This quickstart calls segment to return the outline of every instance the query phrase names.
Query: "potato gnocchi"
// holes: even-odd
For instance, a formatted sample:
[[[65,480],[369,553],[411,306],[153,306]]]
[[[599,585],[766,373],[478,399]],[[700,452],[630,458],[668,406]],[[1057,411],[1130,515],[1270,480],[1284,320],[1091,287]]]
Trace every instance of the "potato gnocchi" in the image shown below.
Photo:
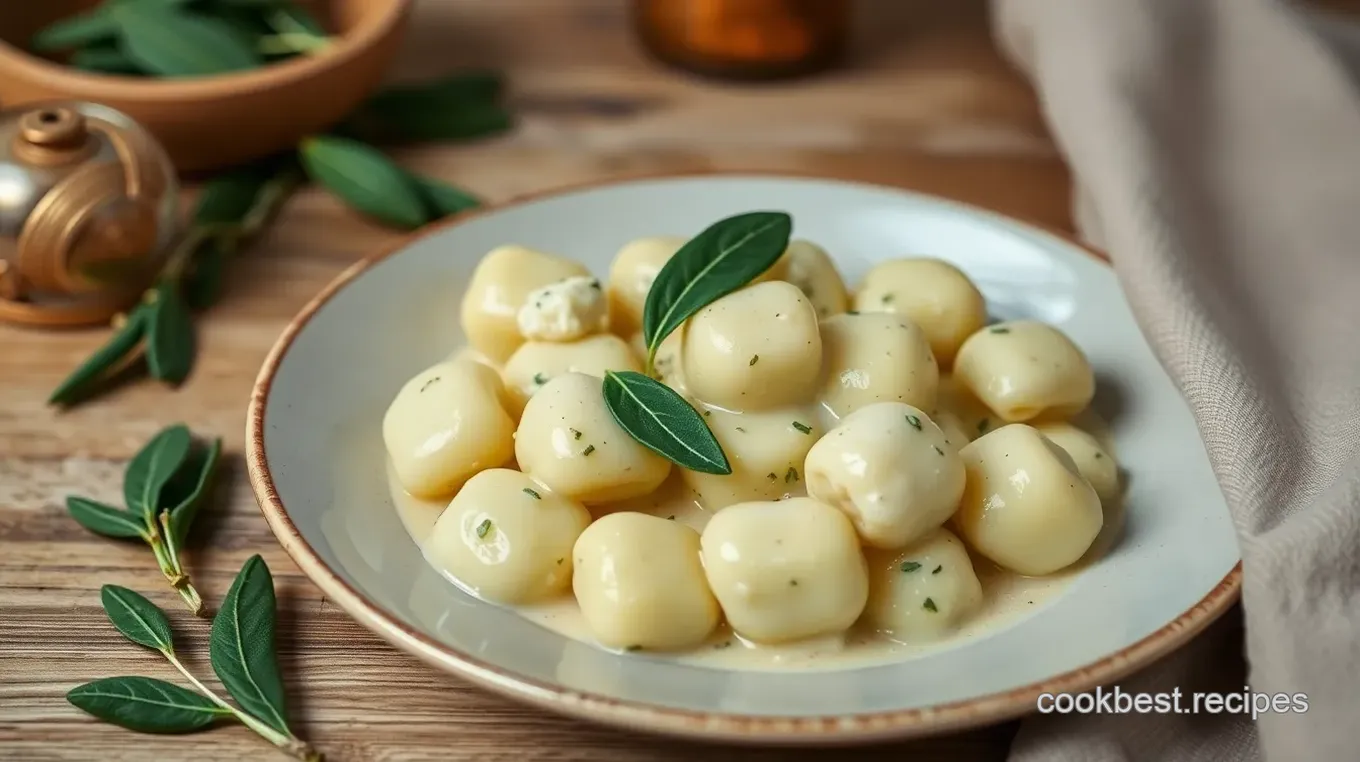
[[[655,236],[626,243],[602,279],[570,259],[520,246],[501,246],[482,258],[460,305],[466,348],[453,358],[420,371],[395,393],[381,427],[394,493],[433,503],[439,515],[421,541],[427,560],[473,595],[532,614],[539,607],[568,605],[584,636],[607,649],[692,654],[736,650],[744,653],[851,652],[880,644],[927,645],[964,637],[989,621],[1022,578],[1058,575],[1086,558],[1121,492],[1114,450],[1076,422],[1095,395],[1095,375],[1085,353],[1057,327],[1026,319],[987,324],[987,301],[965,271],[943,260],[920,257],[881,261],[852,289],[825,248],[799,239],[768,250],[770,267],[686,313],[650,359],[643,328],[650,289],[687,239]],[[669,424],[661,414],[629,423],[605,397],[610,379],[629,374],[665,385],[692,408],[692,424]],[[693,434],[700,420],[727,461],[725,471],[686,463],[634,430],[638,425]]]

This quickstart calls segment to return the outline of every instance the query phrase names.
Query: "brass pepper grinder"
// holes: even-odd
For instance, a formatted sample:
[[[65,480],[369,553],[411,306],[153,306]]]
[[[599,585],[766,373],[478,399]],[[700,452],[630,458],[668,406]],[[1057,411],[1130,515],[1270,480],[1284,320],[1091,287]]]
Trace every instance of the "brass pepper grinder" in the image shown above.
[[[779,79],[815,73],[835,65],[845,52],[850,31],[853,0],[634,0],[634,22],[639,36],[652,54],[665,62],[699,74],[725,79],[744,80]]]
[[[43,327],[65,327],[103,323],[138,299],[159,272],[177,232],[178,190],[173,165],[157,141],[129,117],[102,105],[82,102],[51,102],[0,113],[0,321]]]

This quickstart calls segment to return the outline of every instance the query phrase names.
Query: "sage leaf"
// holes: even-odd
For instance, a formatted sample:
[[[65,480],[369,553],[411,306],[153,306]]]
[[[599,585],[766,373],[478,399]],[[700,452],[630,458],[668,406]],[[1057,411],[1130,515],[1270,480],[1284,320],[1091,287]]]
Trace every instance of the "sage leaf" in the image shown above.
[[[192,478],[192,485],[186,494],[168,507],[170,515],[170,530],[176,545],[182,545],[207,494],[211,488],[221,452],[221,438],[213,440],[198,458],[192,459],[181,468],[176,478],[183,474]]]
[[[417,175],[410,175],[410,180],[415,186],[425,204],[431,219],[442,219],[481,206],[481,201],[474,195],[436,179]]]
[[[74,519],[88,530],[107,537],[122,539],[141,537],[145,539],[147,532],[144,522],[135,514],[92,500],[77,496],[67,496],[66,507]]]
[[[136,63],[119,49],[113,46],[95,45],[76,50],[68,61],[71,66],[86,71],[114,75],[140,75],[144,73]]]
[[[375,149],[356,140],[333,136],[316,136],[304,140],[300,149],[301,162],[312,180],[352,207],[387,224],[409,229],[420,227],[429,220],[424,201],[405,172]]]
[[[648,370],[661,343],[688,318],[704,307],[746,285],[771,267],[787,249],[792,227],[791,217],[787,213],[759,211],[741,214],[718,221],[684,244],[658,273],[648,293],[644,306],[643,333],[648,352]]]
[[[195,203],[192,215],[193,224],[197,226],[243,226],[261,202],[267,188],[283,179],[283,173],[296,171],[292,156],[287,161],[274,157],[219,175],[204,185]],[[216,235],[206,240],[194,251],[188,271],[182,283],[182,292],[186,305],[192,310],[205,309],[217,301],[222,294],[227,261],[238,249],[242,241],[240,236]]]
[[[160,3],[124,2],[110,6],[110,11],[118,24],[123,52],[141,67],[151,73],[170,78],[207,76],[257,68],[263,64],[263,59],[229,23],[212,17],[192,15],[171,9]]]
[[[364,107],[380,112],[399,112],[406,114],[441,108],[463,108],[494,103],[501,97],[505,84],[503,76],[497,72],[489,70],[473,70],[459,73],[434,81],[397,85],[386,88],[368,100]]]
[[[725,475],[733,473],[730,464],[720,445],[699,414],[683,397],[669,387],[643,374],[631,371],[607,371],[603,384],[604,399],[613,418],[629,435],[649,449],[683,467],[703,473]]]
[[[126,361],[145,336],[148,323],[149,310],[143,305],[128,315],[127,322],[99,349],[69,375],[49,397],[49,404],[67,405],[75,401],[87,390],[90,385]]]
[[[76,687],[65,695],[70,703],[101,720],[138,732],[175,734],[191,732],[205,728],[219,718],[229,716],[230,711],[213,703],[210,699],[174,684],[146,677],[127,676],[102,679]]]
[[[130,511],[139,511],[150,522],[154,523],[160,508],[161,493],[167,483],[183,463],[191,448],[192,438],[188,428],[182,424],[175,424],[164,429],[149,441],[130,461],[124,476],[124,500]]]
[[[195,356],[195,336],[192,318],[177,285],[167,281],[161,283],[156,290],[156,299],[152,307],[146,350],[148,364],[152,377],[176,385],[184,381],[193,367]]]
[[[106,584],[101,589],[101,601],[107,615],[116,629],[134,643],[169,653],[173,651],[173,635],[170,623],[163,612],[150,601],[135,591],[119,586]]]
[[[181,285],[185,305],[192,310],[202,310],[217,302],[223,293],[228,255],[228,245],[223,240],[213,239],[206,242],[194,253],[190,267]]]
[[[37,52],[48,52],[76,48],[91,44],[115,39],[119,32],[118,24],[106,8],[96,8],[84,13],[66,17],[42,29],[34,35],[30,43],[31,48]]]
[[[285,694],[275,651],[275,633],[276,601],[272,577],[266,564],[258,554],[246,562],[230,588],[213,620],[210,639],[210,660],[215,672],[229,693],[242,708],[278,732],[291,735],[286,719]]]
[[[388,144],[404,144],[466,141],[488,137],[505,132],[514,126],[513,115],[497,105],[486,105],[470,108],[448,105],[431,105],[428,110],[407,112],[397,110],[386,112],[364,109],[351,120],[359,133],[377,142]]]
[[[327,32],[317,18],[301,7],[293,3],[280,3],[275,0],[266,15],[266,20],[273,29],[281,34],[304,35],[320,38],[327,38]]]
[[[464,140],[497,134],[513,126],[512,116],[497,104],[504,90],[504,80],[497,72],[473,70],[435,81],[395,86],[384,90],[367,101],[353,118],[355,128],[381,142],[416,142]]]
[[[272,162],[266,163],[262,162],[227,172],[212,179],[204,184],[195,203],[192,214],[193,223],[201,225],[224,223],[239,223],[252,209],[261,191],[277,172]]]

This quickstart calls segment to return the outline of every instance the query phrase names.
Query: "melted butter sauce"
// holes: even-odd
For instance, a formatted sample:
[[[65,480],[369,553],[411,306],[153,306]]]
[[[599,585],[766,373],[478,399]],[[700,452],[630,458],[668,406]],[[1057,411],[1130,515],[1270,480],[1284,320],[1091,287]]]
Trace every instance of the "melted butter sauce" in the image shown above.
[[[973,641],[1026,618],[1057,597],[1080,571],[1105,553],[1116,539],[1123,524],[1122,505],[1105,505],[1105,526],[1084,558],[1056,575],[1038,578],[1026,577],[1003,569],[970,550],[970,556],[983,590],[983,601],[978,611],[952,633],[936,641],[903,643],[859,623],[843,634],[784,644],[757,644],[739,637],[724,622],[704,644],[686,652],[650,655],[710,668],[753,671],[845,669],[905,660]],[[678,521],[702,532],[712,514],[703,507],[675,469],[665,483],[650,495],[591,509],[596,518],[611,512],[636,511]],[[387,465],[388,490],[404,528],[423,550],[448,500],[432,501],[413,497],[401,488],[389,461]],[[557,600],[514,608],[526,619],[558,633],[586,643],[595,643],[570,589]],[[1068,422],[1090,433],[1111,456],[1116,458],[1108,428],[1093,412],[1087,411]],[[471,360],[495,367],[493,363],[467,348],[456,352],[451,359]],[[819,404],[818,416],[825,432],[836,425],[836,417]],[[432,561],[430,565],[459,590],[475,594]],[[371,433],[373,458],[386,460],[378,433]],[[784,497],[807,495],[800,481]],[[963,416],[968,427],[978,426],[982,419]],[[513,461],[505,467],[519,468]]]

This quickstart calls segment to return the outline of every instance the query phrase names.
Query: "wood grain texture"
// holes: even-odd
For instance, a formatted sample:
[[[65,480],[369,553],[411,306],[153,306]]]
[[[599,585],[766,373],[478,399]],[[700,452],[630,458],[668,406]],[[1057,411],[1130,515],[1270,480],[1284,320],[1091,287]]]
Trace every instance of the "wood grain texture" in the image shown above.
[[[142,591],[170,611],[187,658],[206,675],[207,622],[191,620],[158,575],[148,549],[91,536],[67,517],[61,502],[71,492],[117,501],[123,464],[150,435],[173,420],[225,438],[228,470],[190,545],[187,564],[206,599],[217,604],[246,557],[261,552],[276,574],[281,608],[280,647],[301,732],[335,760],[675,760],[890,759],[987,761],[1003,759],[1013,729],[1008,725],[932,740],[855,751],[802,752],[703,747],[593,727],[520,707],[423,666],[356,625],[299,575],[271,536],[249,492],[240,460],[246,403],[257,368],[288,318],[346,265],[396,239],[315,191],[296,196],[269,234],[234,266],[227,298],[201,324],[202,357],[190,381],[176,393],[144,380],[67,414],[54,414],[42,402],[59,379],[105,338],[103,331],[47,333],[0,327],[0,712],[0,757],[9,760],[194,760],[283,759],[242,728],[228,727],[189,739],[137,735],[94,722],[63,701],[65,691],[84,681],[120,673],[174,678],[171,668],[116,635],[99,608],[98,585],[112,582]],[[394,77],[420,78],[472,66],[501,68],[509,73],[520,126],[511,136],[475,145],[421,148],[396,154],[402,163],[469,188],[494,201],[581,182],[656,173],[733,169],[793,171],[900,185],[964,200],[1067,229],[1069,178],[1045,132],[1035,97],[993,51],[981,2],[862,2],[855,60],[834,74],[788,84],[744,88],[701,81],[656,66],[635,47],[623,0],[423,0]]]

